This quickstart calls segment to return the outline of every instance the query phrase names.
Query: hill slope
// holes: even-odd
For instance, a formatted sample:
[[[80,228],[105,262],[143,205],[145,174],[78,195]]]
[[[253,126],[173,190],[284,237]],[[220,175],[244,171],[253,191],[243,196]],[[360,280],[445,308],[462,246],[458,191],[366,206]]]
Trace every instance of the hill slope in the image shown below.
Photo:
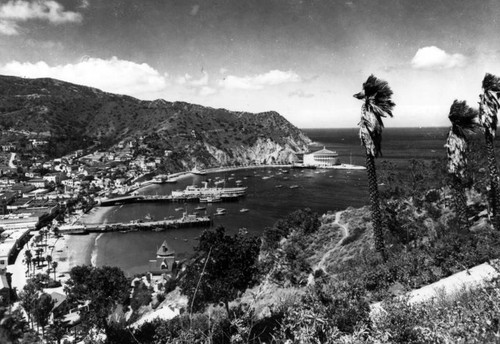
[[[290,162],[293,158],[293,153],[305,150],[310,141],[304,134],[276,112],[267,112],[255,114],[244,112],[234,112],[223,109],[217,109],[181,102],[168,102],[164,100],[144,101],[132,97],[107,93],[96,89],[47,78],[37,79],[29,79],[0,75],[0,129],[26,133],[48,137],[52,147],[49,153],[54,156],[65,154],[76,149],[86,148],[94,144],[98,140],[102,148],[109,148],[121,141],[131,140],[141,137],[147,145],[146,149],[162,155],[165,150],[171,150],[180,166],[210,166],[222,164],[241,164],[253,162],[267,163],[274,162]]]

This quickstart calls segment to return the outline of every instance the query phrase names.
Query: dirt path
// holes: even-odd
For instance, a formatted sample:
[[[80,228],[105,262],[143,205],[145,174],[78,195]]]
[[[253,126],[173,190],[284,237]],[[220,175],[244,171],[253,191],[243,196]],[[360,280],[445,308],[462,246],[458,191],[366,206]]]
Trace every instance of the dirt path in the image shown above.
[[[334,224],[338,225],[342,232],[342,237],[333,248],[327,251],[323,256],[320,261],[317,265],[313,270],[313,271],[319,269],[325,269],[325,264],[331,253],[339,247],[344,238],[346,238],[349,234],[348,227],[340,223],[340,218],[343,212],[344,211],[338,211],[335,215],[335,219]]]
[[[9,162],[9,168],[16,168],[16,165],[13,164],[14,159],[15,161],[16,153],[11,153],[11,156]]]

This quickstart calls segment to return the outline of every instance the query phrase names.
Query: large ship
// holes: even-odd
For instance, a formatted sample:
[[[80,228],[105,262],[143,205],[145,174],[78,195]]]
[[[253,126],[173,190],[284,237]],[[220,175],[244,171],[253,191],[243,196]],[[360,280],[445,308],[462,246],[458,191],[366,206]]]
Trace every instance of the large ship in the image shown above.
[[[208,183],[204,182],[203,187],[199,187],[194,185],[187,186],[185,190],[180,190],[172,191],[171,196],[174,198],[201,198],[205,199],[210,198],[215,199],[234,198],[242,196],[245,194],[247,187],[232,187],[228,188],[224,187],[208,187]]]

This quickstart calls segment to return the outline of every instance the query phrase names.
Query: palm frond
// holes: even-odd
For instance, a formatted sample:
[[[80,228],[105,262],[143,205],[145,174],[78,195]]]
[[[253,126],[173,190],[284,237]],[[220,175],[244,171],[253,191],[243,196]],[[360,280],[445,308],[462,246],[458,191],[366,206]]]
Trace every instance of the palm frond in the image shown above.
[[[375,157],[381,156],[381,144],[383,124],[382,117],[393,117],[392,110],[395,105],[391,98],[393,93],[387,82],[377,78],[371,74],[363,85],[361,92],[353,96],[363,101],[361,120],[359,124],[360,128],[360,137],[363,145],[365,146],[367,153]]]
[[[483,92],[480,96],[480,109],[479,120],[481,124],[485,129],[488,134],[495,137],[497,126],[498,121],[497,117],[497,113],[500,107],[500,78],[488,73],[484,77],[482,84]]]
[[[467,147],[467,142],[465,138],[456,134],[453,130],[453,128],[451,128],[448,135],[447,141],[445,145],[447,149],[447,156],[448,160],[447,165],[448,172],[460,178],[464,178],[467,164],[467,159],[466,155]]]
[[[466,101],[462,101],[454,100],[453,104],[451,105],[449,115],[448,117],[452,124],[452,129],[454,133],[458,136],[465,138],[467,134],[471,134],[477,130],[479,125],[478,118],[479,114],[478,110],[472,108],[467,105]]]

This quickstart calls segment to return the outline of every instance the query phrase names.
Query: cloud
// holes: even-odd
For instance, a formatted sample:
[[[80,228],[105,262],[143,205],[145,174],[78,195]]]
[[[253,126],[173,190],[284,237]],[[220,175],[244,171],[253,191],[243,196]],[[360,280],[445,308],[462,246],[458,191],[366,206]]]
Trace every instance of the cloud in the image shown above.
[[[176,79],[176,83],[180,84],[181,85],[185,85],[189,87],[198,87],[205,86],[207,85],[209,80],[209,76],[207,72],[203,71],[203,75],[198,79],[194,79],[192,78],[194,77],[187,73],[184,75],[177,78]]]
[[[429,69],[427,70],[446,69],[457,68],[465,66],[467,59],[464,55],[460,54],[450,54],[439,48],[435,46],[431,46],[425,47],[419,49],[413,58],[411,62],[413,68],[418,69]]]
[[[42,61],[36,63],[12,61],[4,65],[0,65],[0,74],[13,75],[32,78],[49,77],[58,79],[74,83],[98,88],[108,92],[131,95],[140,98],[150,98],[152,94],[157,94],[164,91],[169,83],[167,74],[162,74],[147,64],[144,63],[140,64],[133,62],[119,59],[115,56],[110,59],[91,58],[89,57],[77,63],[71,64],[53,66],[49,66],[46,62]]]
[[[296,73],[292,71],[287,71],[273,70],[266,73],[252,76],[248,76],[240,77],[232,75],[228,75],[223,79],[219,81],[219,86],[228,89],[235,89],[258,90],[263,88],[267,86],[272,86],[287,83],[299,82],[302,79]]]
[[[31,1],[21,0],[10,0],[7,3],[0,5],[0,33],[6,35],[12,35],[19,34],[18,26],[18,22],[25,22],[29,20],[43,20],[56,25],[66,23],[78,23],[82,21],[82,15],[76,12],[69,11],[65,11],[63,6],[56,1],[52,0]]]
[[[81,0],[79,8],[85,9],[89,7],[90,5],[90,1],[88,0]]]
[[[200,88],[199,95],[204,96],[204,97],[207,96],[212,95],[218,92],[217,91],[217,90],[208,86],[204,86]]]
[[[0,34],[7,35],[15,35],[19,34],[18,27],[18,25],[14,22],[10,21],[0,20]]]
[[[293,91],[288,94],[289,97],[309,98],[315,97],[313,96],[315,95],[311,93],[307,93],[300,89]]]

